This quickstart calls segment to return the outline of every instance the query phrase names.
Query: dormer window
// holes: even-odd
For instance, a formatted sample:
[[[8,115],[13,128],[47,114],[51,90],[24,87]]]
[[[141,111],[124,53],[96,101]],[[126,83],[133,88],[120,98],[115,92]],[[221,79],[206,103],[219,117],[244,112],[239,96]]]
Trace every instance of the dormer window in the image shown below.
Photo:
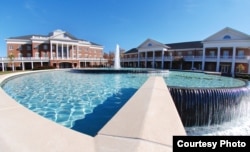
[[[225,40],[227,40],[231,39],[231,36],[230,35],[226,35],[222,38]]]

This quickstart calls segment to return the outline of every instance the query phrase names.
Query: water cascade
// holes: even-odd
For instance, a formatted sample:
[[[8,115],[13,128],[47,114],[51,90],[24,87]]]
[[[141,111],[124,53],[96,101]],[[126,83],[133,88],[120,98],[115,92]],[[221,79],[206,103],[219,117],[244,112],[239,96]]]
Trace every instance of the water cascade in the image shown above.
[[[114,63],[114,69],[120,69],[121,68],[120,63],[120,49],[118,43],[116,46],[115,58]]]
[[[241,115],[242,107],[241,105],[242,99],[249,91],[247,87],[225,88],[190,88],[172,87],[168,87],[180,116],[184,126],[201,126],[206,125],[219,124],[223,122],[229,121],[236,117],[238,117]]]

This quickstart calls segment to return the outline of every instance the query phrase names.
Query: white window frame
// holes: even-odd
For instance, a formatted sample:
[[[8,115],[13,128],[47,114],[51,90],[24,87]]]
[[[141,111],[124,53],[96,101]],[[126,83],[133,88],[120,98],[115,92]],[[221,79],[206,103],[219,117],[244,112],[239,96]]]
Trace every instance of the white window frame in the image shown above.
[[[9,50],[13,50],[13,46],[11,45],[9,45]]]

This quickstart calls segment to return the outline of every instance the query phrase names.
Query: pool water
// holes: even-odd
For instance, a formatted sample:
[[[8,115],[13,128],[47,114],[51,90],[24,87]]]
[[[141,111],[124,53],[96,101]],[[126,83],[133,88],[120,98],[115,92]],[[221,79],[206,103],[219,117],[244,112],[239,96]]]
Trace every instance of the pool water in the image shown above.
[[[175,71],[173,72],[168,72],[170,73],[166,76],[164,78],[168,86],[188,87],[189,88],[213,88],[232,87],[238,87],[245,86],[245,82],[241,80],[237,79],[234,79],[230,77],[225,77],[218,75],[214,75],[201,73],[189,72],[183,72]]]
[[[237,80],[230,78],[224,78],[220,76],[206,75],[200,73],[178,72],[166,72],[162,74],[141,74],[137,73],[123,74],[99,74],[77,73],[69,71],[59,70],[58,71],[42,72],[23,75],[19,77],[11,78],[11,81],[7,81],[1,86],[11,97],[24,106],[44,117],[71,129],[93,136],[103,127],[140,87],[148,78],[150,76],[160,75],[163,76],[167,84],[171,86],[192,87],[202,87],[202,84],[206,84],[205,87],[212,87],[211,80],[216,79],[215,87],[221,87],[225,86],[230,87],[235,87],[244,85],[244,81]],[[222,132],[224,127],[220,126],[198,127],[186,128],[188,135],[205,134],[216,134],[217,128],[222,128],[220,133],[223,134],[230,135],[230,128],[228,132]],[[244,116],[245,128],[242,134],[250,134],[250,116],[245,118]],[[250,96],[244,100],[250,101]],[[212,132],[210,128],[215,128]]]
[[[88,117],[96,111],[95,109],[101,111],[97,117],[105,116],[107,122],[137,90],[147,79],[147,75],[141,75],[140,79],[136,79],[135,74],[87,74],[73,73],[69,71],[55,71],[51,72],[36,73],[20,76],[6,82],[2,87],[7,93],[19,103],[42,116],[58,123],[66,127],[80,131],[86,126],[74,127],[76,122],[83,119],[87,116]],[[97,124],[93,122],[94,118],[88,124],[88,128],[96,127]],[[104,109],[102,106],[104,102],[106,107]],[[94,135],[94,131],[88,134]],[[101,123],[104,125],[105,121]]]

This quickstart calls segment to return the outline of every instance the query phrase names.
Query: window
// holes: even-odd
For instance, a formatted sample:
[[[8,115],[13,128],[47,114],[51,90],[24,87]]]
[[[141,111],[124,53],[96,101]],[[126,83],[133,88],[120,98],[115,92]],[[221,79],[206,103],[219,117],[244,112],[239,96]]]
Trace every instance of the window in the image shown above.
[[[48,47],[45,43],[45,45],[43,45],[43,49],[46,50],[48,49]]]
[[[27,45],[27,50],[31,50],[31,46],[29,45]]]
[[[39,52],[35,52],[35,57],[39,57]]]
[[[27,53],[27,57],[31,57],[31,53]]]
[[[34,49],[38,49],[38,45],[36,45],[35,44]]]
[[[178,52],[178,56],[182,56],[182,52]]]
[[[11,44],[9,47],[9,50],[13,50],[13,46]]]
[[[148,43],[149,48],[151,46],[153,45],[150,43]]]
[[[230,35],[226,35],[222,38],[225,40],[231,39],[231,36]]]
[[[223,53],[223,58],[228,58],[229,56],[229,51],[228,50],[224,50]]]
[[[192,56],[192,54],[193,56],[192,51],[188,51],[188,56]]]
[[[244,55],[244,50],[239,50],[238,53],[238,57],[240,58],[244,58],[245,54]]]
[[[22,48],[22,44],[21,46],[20,44],[18,50],[20,50],[21,52]]]
[[[215,57],[215,51],[210,51],[209,54],[210,57]]]

